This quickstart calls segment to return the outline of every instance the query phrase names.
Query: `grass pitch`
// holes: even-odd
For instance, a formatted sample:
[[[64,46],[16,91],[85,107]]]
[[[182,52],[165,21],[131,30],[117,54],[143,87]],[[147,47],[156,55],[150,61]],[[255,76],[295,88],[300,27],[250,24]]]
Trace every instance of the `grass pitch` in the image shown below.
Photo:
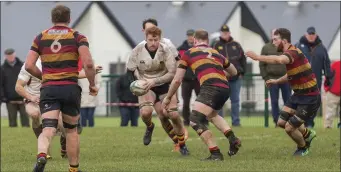
[[[159,123],[158,119],[152,118],[157,125],[154,131],[152,143],[148,146],[144,146],[142,142],[142,138],[145,129],[144,124],[140,120],[140,127],[134,128],[129,127],[123,128],[119,127],[119,118],[95,118],[95,128],[84,128],[81,138],[81,157],[80,168],[87,172],[132,172],[136,171],[175,172],[187,172],[244,171],[286,171],[290,172],[317,171],[340,171],[340,130],[336,129],[327,130],[320,128],[316,128],[317,133],[317,137],[313,142],[309,156],[297,158],[292,156],[296,148],[294,144],[282,129],[272,127],[266,128],[260,126],[253,126],[243,125],[243,118],[242,123],[243,127],[234,128],[236,135],[242,139],[242,147],[238,154],[231,158],[227,155],[229,145],[225,137],[214,128],[212,124],[210,126],[225,157],[225,161],[221,162],[201,162],[200,159],[208,157],[209,153],[206,147],[191,128],[188,129],[190,137],[187,143],[189,149],[192,154],[188,157],[181,157],[179,153],[175,153],[171,152],[173,144],[164,132]],[[7,119],[2,118],[1,135],[1,171],[32,171],[35,161],[35,156],[37,152],[37,142],[31,128],[9,128]],[[54,172],[59,171],[67,171],[68,164],[67,160],[60,158],[59,153],[60,148],[59,143],[59,135],[53,140],[52,149],[52,155],[53,159],[49,161],[46,167],[46,171]],[[256,118],[252,119],[250,118],[248,123],[252,124],[252,121],[261,120]]]

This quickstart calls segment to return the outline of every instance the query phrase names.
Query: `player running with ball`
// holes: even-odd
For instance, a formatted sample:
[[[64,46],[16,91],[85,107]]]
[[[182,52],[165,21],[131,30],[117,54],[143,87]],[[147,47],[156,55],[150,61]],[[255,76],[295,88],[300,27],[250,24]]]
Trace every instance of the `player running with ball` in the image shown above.
[[[157,27],[153,26],[145,30],[146,44],[140,44],[134,48],[127,62],[127,71],[131,76],[133,78],[141,80],[147,80],[146,84],[143,88],[149,91],[146,94],[138,97],[140,106],[140,114],[143,121],[147,126],[143,141],[144,145],[149,145],[152,139],[152,134],[155,126],[152,120],[153,107],[160,117],[164,117],[168,120],[166,117],[170,118],[173,124],[174,128],[174,138],[178,143],[180,147],[180,153],[183,155],[188,155],[189,153],[185,143],[184,128],[181,118],[177,110],[177,97],[173,96],[171,99],[171,103],[170,108],[166,111],[162,109],[160,104],[168,90],[170,81],[173,79],[176,67],[176,61],[168,46],[160,42],[161,38],[161,30]],[[168,128],[172,127],[170,122]],[[155,105],[159,104],[159,106]]]
[[[200,91],[198,96],[194,103],[192,112],[190,116],[190,125],[202,139],[208,147],[211,154],[212,155],[203,160],[224,160],[223,156],[214,139],[211,131],[201,122],[201,118],[206,117],[228,138],[230,145],[230,149],[228,153],[231,156],[236,154],[241,146],[241,142],[234,134],[232,130],[225,120],[220,116],[217,113],[223,106],[229,97],[229,92],[230,92],[226,75],[236,75],[237,72],[234,66],[223,56],[216,51],[208,46],[209,40],[207,31],[203,30],[196,30],[194,37],[194,47],[185,52],[185,53],[181,58],[180,63],[177,70],[168,92],[161,105],[166,109],[171,109],[172,105],[172,98],[181,84],[187,68],[190,67],[194,72],[200,82]]]
[[[280,118],[277,123],[278,126],[285,129],[286,133],[290,136],[297,145],[297,149],[294,153],[295,156],[304,156],[308,154],[310,145],[312,141],[316,136],[315,131],[307,129],[304,125],[304,122],[315,115],[320,106],[321,102],[320,92],[317,86],[316,78],[313,72],[310,64],[302,52],[297,48],[291,44],[291,34],[289,30],[284,28],[280,28],[275,31],[273,42],[279,50],[283,50],[284,54],[277,56],[260,56],[251,51],[247,52],[246,55],[252,59],[271,64],[286,64],[287,74],[280,78],[275,80],[271,79],[266,82],[267,86],[271,86],[273,84],[278,84],[288,82],[295,93],[290,98],[281,111]]]

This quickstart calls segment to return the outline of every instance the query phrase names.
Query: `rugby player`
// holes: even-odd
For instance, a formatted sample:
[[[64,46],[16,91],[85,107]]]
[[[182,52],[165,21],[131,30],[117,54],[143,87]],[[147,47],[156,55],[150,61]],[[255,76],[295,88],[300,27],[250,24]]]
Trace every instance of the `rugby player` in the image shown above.
[[[161,102],[168,90],[170,82],[174,76],[176,65],[176,61],[168,46],[160,42],[161,38],[161,31],[157,26],[148,28],[145,32],[146,43],[137,45],[133,50],[128,60],[127,65],[128,74],[132,75],[131,77],[135,79],[142,79],[147,81],[144,89],[149,90],[147,94],[138,97],[140,108],[140,114],[143,121],[147,126],[143,140],[144,145],[149,145],[152,139],[152,135],[154,128],[154,124],[152,121],[152,117],[153,107],[158,114],[160,119],[166,119],[170,125],[162,127],[171,131],[169,134],[174,134],[173,141],[178,143],[180,147],[180,153],[183,155],[188,155],[189,153],[185,143],[184,132],[184,126],[177,110],[177,97],[173,95],[171,103],[171,108],[165,111],[161,108]],[[168,120],[168,118],[172,121],[173,126]]]
[[[24,98],[25,105],[25,109],[28,115],[31,117],[32,121],[32,128],[37,138],[37,140],[42,131],[42,124],[40,124],[40,115],[41,117],[39,106],[39,101],[41,84],[41,80],[35,77],[34,77],[25,70],[25,66],[24,64],[18,76],[18,78],[16,84],[15,89],[18,94]],[[62,132],[60,140],[61,140],[60,144],[62,149],[61,150],[66,152],[66,145],[64,141],[65,140],[65,136],[63,132],[62,121],[61,123],[61,118],[59,118],[58,124],[58,130]],[[37,66],[41,71],[41,62],[39,58],[36,64]],[[48,151],[47,160],[53,158],[49,155],[50,147]],[[63,158],[63,154],[62,152],[62,156]]]
[[[154,106],[155,106],[156,112],[157,113],[163,128],[169,137],[173,140],[174,146],[173,152],[178,152],[180,148],[179,146],[177,137],[174,132],[174,128],[169,119],[169,118],[163,115],[161,115],[162,113],[161,104],[160,102],[156,102]],[[180,58],[180,56],[179,52],[178,52],[176,47],[174,45],[169,39],[162,37],[160,41],[163,44],[167,45],[169,48],[173,57],[174,57],[177,62]],[[146,29],[153,27],[157,27],[159,25],[158,24],[157,20],[150,18],[146,19],[142,22],[142,32],[145,34]],[[184,128],[185,140],[189,139],[188,138],[188,132],[186,128]],[[146,44],[146,40],[144,40],[138,44],[141,46],[140,44],[144,45]]]
[[[295,156],[304,156],[308,154],[310,145],[312,141],[316,136],[316,132],[307,128],[303,125],[305,121],[314,116],[320,106],[321,102],[320,92],[317,86],[316,78],[312,70],[309,62],[303,53],[291,43],[291,33],[288,29],[280,28],[275,31],[274,35],[273,42],[283,54],[278,56],[274,55],[266,56],[258,55],[251,51],[246,52],[247,56],[254,60],[271,64],[286,64],[287,74],[278,79],[271,79],[266,81],[267,86],[289,82],[290,85],[294,92],[280,113],[280,117],[277,123],[278,126],[285,129],[286,132],[297,145],[297,149],[294,153]]]
[[[199,94],[194,103],[191,115],[190,116],[190,125],[198,134],[208,147],[211,154],[209,157],[203,160],[224,160],[223,156],[213,137],[212,133],[203,123],[201,118],[206,117],[226,136],[230,144],[230,149],[228,153],[231,156],[237,153],[241,145],[241,141],[234,134],[231,128],[223,118],[216,113],[223,107],[223,106],[229,97],[229,88],[226,75],[233,76],[237,74],[237,71],[233,64],[229,62],[227,58],[208,46],[209,42],[208,32],[204,30],[200,29],[195,31],[194,40],[194,47],[185,52],[180,61],[174,78],[171,84],[168,92],[162,103],[163,108],[167,109],[171,109],[171,99],[181,84],[187,68],[190,67],[200,82],[200,89]]]
[[[95,69],[89,48],[89,44],[86,37],[78,32],[68,27],[70,20],[71,12],[69,8],[63,5],[57,5],[51,12],[51,18],[54,26],[48,29],[43,31],[34,39],[25,64],[25,69],[33,76],[42,80],[42,84],[40,96],[40,110],[42,114],[42,120],[43,130],[38,139],[38,150],[37,161],[33,171],[38,172],[43,172],[47,162],[46,157],[47,149],[51,143],[51,139],[56,131],[58,123],[58,116],[61,111],[63,124],[66,134],[66,147],[69,164],[69,172],[79,172],[79,136],[77,133],[77,123],[79,118],[81,90],[78,84],[78,61],[80,56],[84,66],[85,73],[90,83],[89,89],[91,95],[97,95],[98,90],[95,86],[94,78],[96,73]],[[42,63],[42,73],[35,64],[40,55]]]
[[[40,124],[41,115],[39,107],[39,101],[41,84],[41,80],[33,76],[25,70],[25,65],[23,65],[19,74],[18,79],[16,83],[15,89],[18,94],[24,98],[25,105],[25,109],[28,114],[32,120],[32,128],[37,138],[38,138],[42,131],[42,124]],[[58,123],[58,129],[61,133],[60,139],[61,151],[61,157],[66,159],[66,139],[62,121],[60,113]],[[40,57],[35,64],[39,70],[42,70]],[[79,74],[80,79],[87,77],[82,69]],[[102,66],[96,66],[96,73],[100,73]],[[51,159],[51,157],[48,151],[47,159]],[[81,133],[77,130],[79,135]]]

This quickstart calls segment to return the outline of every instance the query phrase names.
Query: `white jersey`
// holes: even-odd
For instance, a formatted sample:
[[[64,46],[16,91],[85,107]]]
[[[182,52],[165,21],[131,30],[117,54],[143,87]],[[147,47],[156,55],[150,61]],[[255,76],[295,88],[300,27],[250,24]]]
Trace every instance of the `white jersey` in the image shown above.
[[[24,88],[28,93],[33,95],[38,96],[40,95],[41,81],[41,80],[33,76],[25,70],[25,63],[22,67],[20,72],[18,76],[18,79],[22,80],[28,83],[27,84]],[[42,70],[42,67],[40,58],[39,58],[36,63],[36,65],[38,68],[38,69]]]
[[[178,56],[179,54],[178,50],[177,49],[173,43],[172,43],[170,39],[165,38],[161,38],[160,42],[168,46],[174,58]],[[138,44],[145,44],[146,42],[144,39],[143,41]]]
[[[157,79],[156,86],[161,85],[165,83],[171,82],[175,74],[176,70],[176,61],[174,55],[170,49],[166,44],[160,43],[154,58],[152,59],[148,51],[145,47],[146,41],[145,43],[141,43],[136,46],[133,50],[129,57],[126,65],[128,70],[135,71],[135,76],[139,79]]]

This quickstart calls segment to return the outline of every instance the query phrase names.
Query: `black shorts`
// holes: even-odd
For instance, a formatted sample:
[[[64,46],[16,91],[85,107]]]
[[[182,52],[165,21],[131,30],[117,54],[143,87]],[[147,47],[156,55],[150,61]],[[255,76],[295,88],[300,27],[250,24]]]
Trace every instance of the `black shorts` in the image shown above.
[[[160,96],[161,96],[168,93],[169,87],[170,87],[170,83],[165,83],[165,84],[151,88],[151,92],[152,91],[155,93],[156,97],[154,104],[160,101],[161,101]]]
[[[304,122],[315,116],[321,104],[321,97],[320,95],[312,96],[306,96],[292,95],[285,105],[286,106],[292,109],[296,110],[296,112],[294,116],[285,116],[281,115],[280,118],[284,120],[289,122],[292,126],[297,127],[301,126]]]
[[[196,99],[197,102],[200,102],[210,107],[215,110],[219,110],[223,107],[225,103],[228,99],[229,98],[230,90],[229,88],[226,88],[214,86],[201,86],[200,89],[198,97]]]
[[[64,114],[70,115],[71,116],[75,116],[79,115],[80,111],[81,93],[82,92],[81,88],[77,85],[65,85],[61,86],[49,86],[41,88],[40,102],[40,106],[41,114],[43,114],[49,111],[55,110],[59,110]]]

